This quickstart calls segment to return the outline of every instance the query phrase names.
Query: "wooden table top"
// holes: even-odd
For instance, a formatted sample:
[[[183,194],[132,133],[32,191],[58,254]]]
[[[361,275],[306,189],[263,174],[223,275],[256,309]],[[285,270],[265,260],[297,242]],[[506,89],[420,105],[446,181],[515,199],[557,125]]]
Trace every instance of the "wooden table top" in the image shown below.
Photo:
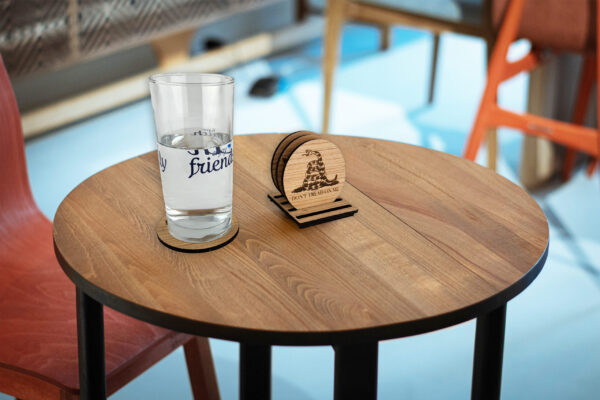
[[[363,138],[323,135],[341,148],[347,164],[347,181],[341,196],[360,210],[355,216],[299,230],[266,196],[274,190],[270,172],[271,154],[283,135],[235,136],[234,208],[241,230],[233,243],[212,252],[191,254],[172,251],[159,243],[154,226],[165,212],[155,151],[121,163],[96,174],[75,188],[60,205],[54,221],[54,238],[57,257],[66,274],[91,297],[112,308],[148,322],[189,333],[251,343],[291,345],[324,345],[388,339],[430,331],[471,319],[497,308],[525,289],[541,270],[547,254],[548,238],[547,220],[538,205],[523,189],[485,168],[455,156],[405,144]]]

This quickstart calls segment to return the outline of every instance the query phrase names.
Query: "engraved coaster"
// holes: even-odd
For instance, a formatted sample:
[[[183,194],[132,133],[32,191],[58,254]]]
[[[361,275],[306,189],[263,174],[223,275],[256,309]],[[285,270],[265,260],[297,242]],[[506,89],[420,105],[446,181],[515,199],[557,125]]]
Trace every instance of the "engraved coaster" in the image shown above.
[[[276,178],[276,185],[277,189],[283,192],[283,178],[284,170],[290,157],[298,147],[302,144],[312,140],[319,139],[319,136],[316,134],[309,134],[297,137],[289,143],[287,145],[283,150],[279,158],[277,159],[276,164],[275,172]]]
[[[280,158],[283,152],[286,148],[289,145],[299,137],[309,135],[315,135],[315,132],[305,131],[298,131],[292,133],[288,135],[279,143],[274,152],[272,157],[271,164],[271,176],[274,184],[277,188],[277,166]]]
[[[224,235],[212,241],[200,243],[191,243],[182,241],[173,237],[168,230],[166,216],[162,217],[156,226],[156,230],[159,241],[165,246],[173,250],[177,251],[194,253],[195,252],[205,252],[215,250],[224,246],[231,242],[237,235],[239,231],[239,226],[237,218],[233,215],[232,216],[231,229]]]
[[[318,205],[331,203],[340,196],[345,180],[345,163],[342,153],[335,144],[327,140],[322,139],[317,135],[302,136],[297,141],[297,146],[288,146],[283,155],[280,165],[286,154],[285,165],[280,169],[281,175],[278,188],[294,208],[303,209]]]

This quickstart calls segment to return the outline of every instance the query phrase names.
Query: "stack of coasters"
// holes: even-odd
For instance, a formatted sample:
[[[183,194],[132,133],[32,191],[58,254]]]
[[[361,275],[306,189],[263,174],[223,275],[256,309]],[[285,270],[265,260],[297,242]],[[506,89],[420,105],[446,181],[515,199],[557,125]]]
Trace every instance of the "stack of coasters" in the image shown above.
[[[338,147],[330,141],[322,139],[322,135],[307,131],[298,131],[286,136],[278,145],[275,150],[271,161],[271,174],[273,182],[279,193],[268,194],[270,199],[302,228],[313,225],[350,216],[358,211],[355,207],[339,197],[342,191],[345,180],[345,164],[343,156]]]

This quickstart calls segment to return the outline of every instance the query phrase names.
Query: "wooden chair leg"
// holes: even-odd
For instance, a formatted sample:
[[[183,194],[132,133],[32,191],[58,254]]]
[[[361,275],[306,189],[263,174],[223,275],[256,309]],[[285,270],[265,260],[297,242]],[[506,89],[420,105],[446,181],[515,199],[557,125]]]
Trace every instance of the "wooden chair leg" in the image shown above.
[[[591,55],[586,55],[583,62],[582,70],[575,105],[572,122],[579,125],[583,124],[589,100],[592,87],[595,80],[596,67],[595,66],[595,56]],[[562,177],[563,181],[567,181],[570,177],[574,164],[576,152],[575,149],[567,148],[563,162]]]
[[[303,21],[306,17],[307,16],[309,11],[309,7],[308,0],[296,0],[296,21],[299,22]]]
[[[164,37],[154,40],[151,44],[157,58],[158,63],[160,68],[167,68],[189,60],[190,54],[190,45],[196,31],[195,29],[189,29]]]
[[[208,339],[203,337],[195,337],[184,344],[184,351],[193,394],[195,400],[219,400],[220,396],[214,368],[213,360]]]
[[[428,104],[432,104],[434,96],[435,84],[437,71],[438,55],[439,50],[440,36],[439,32],[434,32],[433,35],[432,58],[430,73],[429,89],[428,96]]]
[[[323,109],[323,115],[322,132],[327,133],[329,128],[330,110],[334,71],[337,63],[340,41],[341,31],[345,16],[346,0],[329,0],[327,5],[326,14],[326,30],[324,38],[323,72],[324,82]]]
[[[487,165],[490,170],[497,171],[498,144],[497,133],[497,128],[492,128],[487,131],[486,137],[487,149]]]
[[[380,50],[383,51],[388,50],[391,46],[391,29],[390,25],[386,24],[383,24],[378,26],[378,28],[380,32]]]
[[[497,171],[498,144],[497,130],[495,127],[488,130],[486,135],[487,149],[487,165],[490,170]],[[488,66],[490,62],[491,58],[492,51],[494,47],[494,43],[493,39],[488,39],[486,42],[486,62]],[[497,95],[494,101],[497,102]]]
[[[502,80],[509,47],[516,37],[524,5],[524,0],[514,0],[510,3],[495,44],[493,48],[488,68],[487,80],[486,87],[482,96],[478,112],[463,155],[467,159],[474,161],[487,129],[491,128],[486,119],[486,111],[496,105],[497,89]]]

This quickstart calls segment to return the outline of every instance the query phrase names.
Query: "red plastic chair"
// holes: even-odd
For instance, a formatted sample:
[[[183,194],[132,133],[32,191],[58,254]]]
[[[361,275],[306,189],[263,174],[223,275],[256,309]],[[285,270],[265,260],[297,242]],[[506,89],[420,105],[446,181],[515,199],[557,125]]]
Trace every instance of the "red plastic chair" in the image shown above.
[[[597,22],[599,10],[595,1],[547,0],[493,0],[493,15],[495,24],[504,16],[488,69],[487,83],[474,124],[463,155],[473,161],[485,136],[485,130],[501,126],[512,127],[530,135],[539,136],[563,145],[569,148],[562,177],[567,178],[570,173],[574,152],[579,151],[589,155],[596,161],[600,152],[600,136],[597,128],[582,127],[582,124],[592,85],[600,73],[597,48],[598,42]],[[498,88],[500,84],[521,72],[530,71],[543,61],[541,49],[550,49],[556,51],[572,51],[584,54],[585,59],[572,123],[566,123],[526,113],[520,114],[500,108],[496,101]],[[510,45],[520,37],[528,38],[532,44],[531,52],[518,61],[510,62],[506,59]]]
[[[75,287],[62,271],[55,258],[52,237],[52,224],[37,208],[30,190],[26,168],[23,138],[19,112],[4,64],[0,56],[0,156],[2,168],[0,175],[0,391],[21,399],[79,399],[79,389],[75,296]],[[104,315],[105,326],[107,393],[112,394],[178,347],[183,344],[190,378],[195,399],[219,399],[219,394],[208,340],[174,332],[138,321],[105,307]]]

